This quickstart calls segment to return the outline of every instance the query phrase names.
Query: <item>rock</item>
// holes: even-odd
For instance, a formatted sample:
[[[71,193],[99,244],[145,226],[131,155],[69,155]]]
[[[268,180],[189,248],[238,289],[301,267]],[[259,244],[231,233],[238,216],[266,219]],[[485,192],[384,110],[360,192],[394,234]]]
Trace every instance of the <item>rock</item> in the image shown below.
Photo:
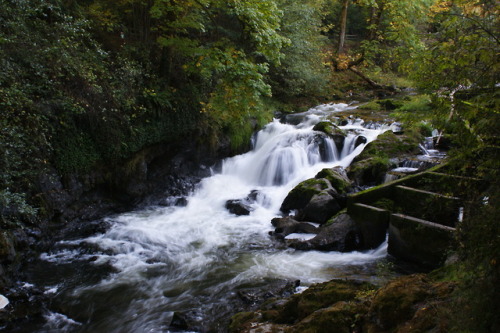
[[[323,179],[310,179],[300,183],[291,191],[284,200],[281,206],[280,210],[285,213],[289,213],[290,211],[304,208],[309,202],[313,196],[331,188],[331,184],[327,180]]]
[[[235,199],[237,200],[228,200],[225,205],[225,208],[231,213],[239,216],[244,215],[249,215],[252,210],[253,212],[253,208],[250,205],[245,202],[245,200]]]
[[[282,280],[271,281],[264,289],[262,286],[250,288],[246,288],[242,289],[237,292],[238,297],[247,305],[252,305],[261,304],[265,301],[271,298],[282,297],[288,297],[294,294],[296,289],[300,284],[299,280],[292,281]]]
[[[183,207],[187,206],[188,202],[187,198],[183,197],[180,197],[174,196],[172,197],[168,197],[160,199],[157,203],[158,205],[168,207],[172,206]]]
[[[297,210],[297,219],[301,221],[308,221],[323,224],[330,218],[346,206],[346,198],[344,194],[351,188],[350,182],[346,175],[345,171],[340,167],[335,168],[324,169],[317,174],[315,178],[304,181],[297,185],[287,196],[283,202],[281,208],[282,212],[287,213],[293,210]]]
[[[254,203],[258,203],[264,206],[268,205],[269,201],[267,197],[263,193],[258,190],[252,190],[246,197],[242,199],[238,199],[228,200],[225,205],[225,208],[232,213],[236,215],[248,215],[255,209],[251,205]]]
[[[367,142],[367,138],[363,136],[358,136],[355,141],[355,147],[357,147],[362,144],[366,144]]]
[[[186,315],[178,312],[174,312],[170,325],[170,328],[180,329],[183,330],[187,330],[189,327],[186,319]]]
[[[328,121],[324,121],[319,123],[314,126],[313,130],[322,132],[329,136],[331,138],[332,138],[336,145],[338,150],[341,151],[343,147],[345,139],[346,133],[341,129],[339,127]]]
[[[315,332],[328,332],[343,333],[360,332],[362,331],[362,327],[357,318],[362,314],[367,312],[368,308],[365,304],[357,302],[352,302],[340,301],[329,307],[317,310],[291,328],[287,332],[292,333]],[[334,331],[331,330],[334,326]]]
[[[252,190],[249,194],[244,200],[245,200],[250,203],[257,203],[265,207],[268,207],[270,203],[269,199],[265,194],[258,190]]]
[[[349,178],[353,180],[354,184],[358,186],[372,186],[380,184],[384,181],[386,173],[395,166],[388,159],[377,157],[373,157],[363,160],[359,161],[350,165],[347,171]]]
[[[314,195],[308,203],[300,212],[298,215],[299,220],[306,221],[315,222],[321,224],[325,223],[334,215],[342,209],[335,199],[329,193],[321,192],[321,193]]]
[[[201,316],[200,311],[196,309],[196,310],[174,312],[170,323],[168,332],[172,331],[177,332],[182,331],[180,332],[188,331],[203,332],[207,331],[209,330],[205,327],[206,323],[201,321]]]
[[[4,231],[0,233],[0,262],[6,262],[10,263],[16,260],[17,253],[14,246],[14,241],[13,236],[10,232]]]
[[[351,186],[351,182],[347,175],[345,169],[339,166],[332,168],[326,168],[320,171],[315,177],[317,179],[324,179],[328,180],[331,186],[340,194],[346,193],[350,190]]]
[[[378,136],[377,139],[367,144],[363,151],[353,160],[353,163],[370,158],[374,157],[389,158],[400,157],[404,155],[412,155],[420,153],[419,145],[421,141],[421,137],[412,137],[404,135],[396,135],[391,131],[386,131]]]
[[[184,197],[180,197],[182,198],[177,198],[174,203],[175,206],[180,207],[184,207],[188,205],[188,200]]]
[[[360,230],[348,214],[341,214],[332,221],[332,223],[327,226],[321,227],[316,237],[306,241],[295,241],[289,244],[289,246],[298,250],[309,250],[332,251],[348,252],[360,249],[362,244]]]
[[[333,281],[313,285],[302,293],[293,295],[286,303],[275,310],[274,315],[268,314],[272,321],[279,324],[291,324],[302,320],[318,310],[332,305],[337,302],[353,300],[360,291],[375,288],[371,285],[363,282],[344,280],[331,280]]]
[[[284,238],[288,235],[294,233],[307,233],[316,234],[319,229],[309,223],[301,222],[297,221],[291,216],[281,218],[274,218],[271,222],[275,228],[274,235],[278,238]]]
[[[397,277],[380,289],[366,282],[347,280],[333,280],[325,283],[315,284],[300,294],[296,294],[285,300],[270,302],[255,312],[242,312],[233,316],[229,332],[249,333],[261,332],[291,332],[295,333],[310,332],[444,332],[450,331],[450,307],[449,298],[456,286],[453,282],[434,282],[422,274]]]
[[[401,323],[412,318],[415,304],[422,301],[431,295],[432,290],[428,282],[423,274],[419,274],[402,277],[392,281],[387,285],[379,290],[375,296],[370,307],[370,311],[376,318],[376,326],[386,331],[390,331]]]

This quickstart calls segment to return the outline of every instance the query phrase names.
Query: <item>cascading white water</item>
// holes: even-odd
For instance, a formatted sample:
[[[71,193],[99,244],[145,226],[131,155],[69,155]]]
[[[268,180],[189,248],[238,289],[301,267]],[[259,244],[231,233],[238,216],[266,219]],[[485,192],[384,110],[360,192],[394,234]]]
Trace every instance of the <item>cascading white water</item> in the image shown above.
[[[216,316],[221,302],[242,285],[257,285],[271,279],[301,280],[304,285],[355,274],[356,269],[349,271],[349,267],[371,263],[386,255],[385,246],[373,251],[347,253],[285,250],[276,248],[268,234],[272,229],[270,220],[279,215],[279,208],[288,192],[301,181],[312,177],[323,168],[337,166],[347,167],[366,144],[355,145],[357,135],[364,135],[369,143],[386,129],[365,129],[359,121],[340,127],[349,132],[342,151],[338,151],[334,142],[322,133],[313,131],[313,126],[330,113],[353,107],[341,104],[331,104],[313,109],[301,115],[294,115],[295,125],[285,124],[275,120],[259,132],[254,142],[254,149],[248,153],[225,160],[221,172],[203,180],[196,191],[189,196],[187,207],[155,207],[107,218],[112,225],[106,232],[83,239],[61,242],[59,251],[44,254],[42,259],[51,263],[63,264],[81,261],[91,261],[93,265],[111,265],[114,271],[97,282],[84,281],[68,286],[63,282],[50,288],[69,300],[65,308],[71,309],[63,316],[73,324],[64,323],[73,331],[84,332],[98,331],[124,332],[166,331],[173,311],[194,311],[201,319]],[[225,209],[226,200],[245,198],[253,190],[259,190],[259,199],[252,204],[253,211],[247,216],[235,216]],[[48,321],[48,328],[58,324]]]

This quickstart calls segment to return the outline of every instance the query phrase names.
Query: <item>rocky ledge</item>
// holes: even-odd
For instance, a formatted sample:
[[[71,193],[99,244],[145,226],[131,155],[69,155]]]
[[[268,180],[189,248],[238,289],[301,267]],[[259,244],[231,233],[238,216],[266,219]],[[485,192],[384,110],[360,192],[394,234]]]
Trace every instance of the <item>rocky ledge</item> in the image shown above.
[[[233,316],[230,327],[230,332],[237,333],[263,332],[314,333],[344,332],[348,333],[357,332],[447,332],[450,325],[449,320],[450,315],[448,308],[449,297],[455,288],[455,283],[435,281],[422,274],[415,274],[397,278],[380,288],[365,282],[349,280],[337,280],[313,285],[302,293],[294,295],[286,299],[272,299],[263,304],[258,311],[239,313]]]

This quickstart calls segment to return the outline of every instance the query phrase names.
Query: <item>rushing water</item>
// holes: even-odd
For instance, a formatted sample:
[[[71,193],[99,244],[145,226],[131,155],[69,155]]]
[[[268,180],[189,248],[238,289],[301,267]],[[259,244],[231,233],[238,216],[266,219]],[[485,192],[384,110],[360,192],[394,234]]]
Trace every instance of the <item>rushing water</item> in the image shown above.
[[[347,167],[365,145],[354,146],[355,138],[361,134],[370,142],[385,129],[365,129],[359,120],[340,127],[349,132],[343,148],[340,152],[333,141],[323,134],[312,130],[313,125],[332,112],[345,110],[349,106],[342,104],[330,104],[317,107],[294,117],[291,125],[274,120],[255,136],[253,151],[225,160],[221,172],[203,180],[190,196],[186,207],[155,207],[106,218],[109,228],[104,232],[82,239],[67,240],[59,243],[54,250],[41,256],[39,265],[52,272],[32,283],[42,284],[48,294],[52,295],[53,305],[46,315],[47,322],[39,332],[167,332],[173,312],[188,312],[200,322],[215,322],[232,311],[226,308],[238,289],[250,286],[264,286],[277,279],[300,280],[302,285],[338,278],[351,277],[368,280],[373,273],[373,263],[386,255],[385,245],[373,251],[348,253],[328,252],[302,252],[277,246],[267,233],[272,230],[271,219],[280,215],[279,208],[287,193],[299,182],[312,177],[323,168],[337,166]],[[259,196],[252,206],[253,210],[249,216],[235,216],[225,209],[226,200],[246,198],[252,190],[259,190]]]

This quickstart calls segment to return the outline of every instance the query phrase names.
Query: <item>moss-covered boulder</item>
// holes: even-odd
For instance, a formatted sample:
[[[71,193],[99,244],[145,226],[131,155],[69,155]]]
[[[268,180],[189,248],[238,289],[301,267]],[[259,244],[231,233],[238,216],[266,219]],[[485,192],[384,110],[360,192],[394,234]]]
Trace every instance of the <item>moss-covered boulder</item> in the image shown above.
[[[325,133],[326,134],[331,138],[332,138],[336,145],[338,150],[342,150],[346,135],[346,133],[336,125],[331,122],[327,121],[323,121],[316,124],[313,128],[313,130]]]
[[[229,326],[229,332],[233,332],[235,333],[242,332],[246,332],[255,325],[254,322],[258,322],[261,317],[257,312],[239,312],[231,318],[231,322]]]
[[[334,215],[339,212],[342,208],[338,201],[333,197],[329,191],[323,191],[318,194],[314,195],[304,208],[300,210],[297,216],[298,220],[314,222],[321,224],[324,224]]]
[[[358,302],[348,302],[342,301],[336,303],[330,307],[322,309],[316,311],[288,330],[287,333],[329,333],[333,332],[340,333],[348,333],[360,331],[361,326],[360,326],[362,317],[361,314],[368,312],[368,308],[364,303]]]
[[[305,207],[309,202],[313,196],[318,194],[325,190],[331,189],[331,184],[327,180],[323,179],[309,179],[298,184],[287,196],[284,200],[280,208],[282,212],[287,213],[292,210],[301,209]]]
[[[256,312],[244,312],[234,316],[231,326],[231,332],[285,332],[289,333],[356,332],[384,333],[389,332],[449,332],[451,328],[449,303],[456,284],[446,281],[437,281],[424,274],[415,274],[395,278],[380,289],[368,283],[344,280],[336,280],[314,285],[301,294],[296,294],[286,300],[274,300],[268,303]]]
[[[336,125],[331,122],[327,121],[323,121],[316,124],[313,128],[313,130],[318,131],[320,131],[330,136],[339,135],[345,136],[346,134],[345,132]]]
[[[375,156],[354,163],[347,169],[347,173],[350,179],[352,179],[354,184],[361,186],[367,185],[371,186],[375,185],[380,184],[384,181],[386,173],[391,169],[397,166],[388,158]]]
[[[380,330],[392,330],[402,323],[412,318],[419,304],[431,296],[433,292],[430,282],[424,274],[417,274],[398,278],[390,282],[384,287],[378,290],[372,301],[370,312],[375,319],[374,326]]]
[[[347,170],[347,175],[356,185],[374,185],[382,183],[388,170],[397,166],[394,162],[394,158],[399,158],[410,155],[417,154],[419,150],[420,137],[415,135],[396,135],[391,131],[386,131],[375,140],[367,144],[363,151],[355,158]]]
[[[326,168],[320,171],[315,177],[317,179],[325,179],[329,181],[331,185],[339,194],[343,194],[348,192],[351,188],[351,182],[347,175],[346,171],[342,167],[338,166],[333,168]]]
[[[316,311],[331,306],[336,303],[342,301],[349,301],[354,300],[357,295],[362,291],[372,290],[376,288],[368,283],[350,280],[334,280],[327,282],[313,285],[302,293],[294,295],[283,305],[278,308],[274,313],[274,317],[268,316],[276,323],[287,324],[292,324],[300,321],[307,317]]]
[[[420,149],[419,147],[422,137],[411,133],[407,135],[397,135],[390,131],[386,131],[378,136],[377,139],[369,143],[364,149],[353,161],[353,163],[377,156],[380,157],[390,158],[399,157],[407,155],[411,155],[419,153]]]
[[[403,106],[404,105],[404,101],[403,100],[391,99],[381,99],[377,100],[373,100],[367,103],[360,106],[359,105],[359,109],[363,110],[390,111],[395,110]]]
[[[315,178],[304,181],[297,185],[287,196],[283,202],[280,210],[286,214],[293,210],[297,210],[297,219],[301,221],[309,221],[324,224],[333,216],[346,206],[346,194],[351,188],[351,184],[344,169],[339,167],[329,169],[327,168],[318,173]]]

